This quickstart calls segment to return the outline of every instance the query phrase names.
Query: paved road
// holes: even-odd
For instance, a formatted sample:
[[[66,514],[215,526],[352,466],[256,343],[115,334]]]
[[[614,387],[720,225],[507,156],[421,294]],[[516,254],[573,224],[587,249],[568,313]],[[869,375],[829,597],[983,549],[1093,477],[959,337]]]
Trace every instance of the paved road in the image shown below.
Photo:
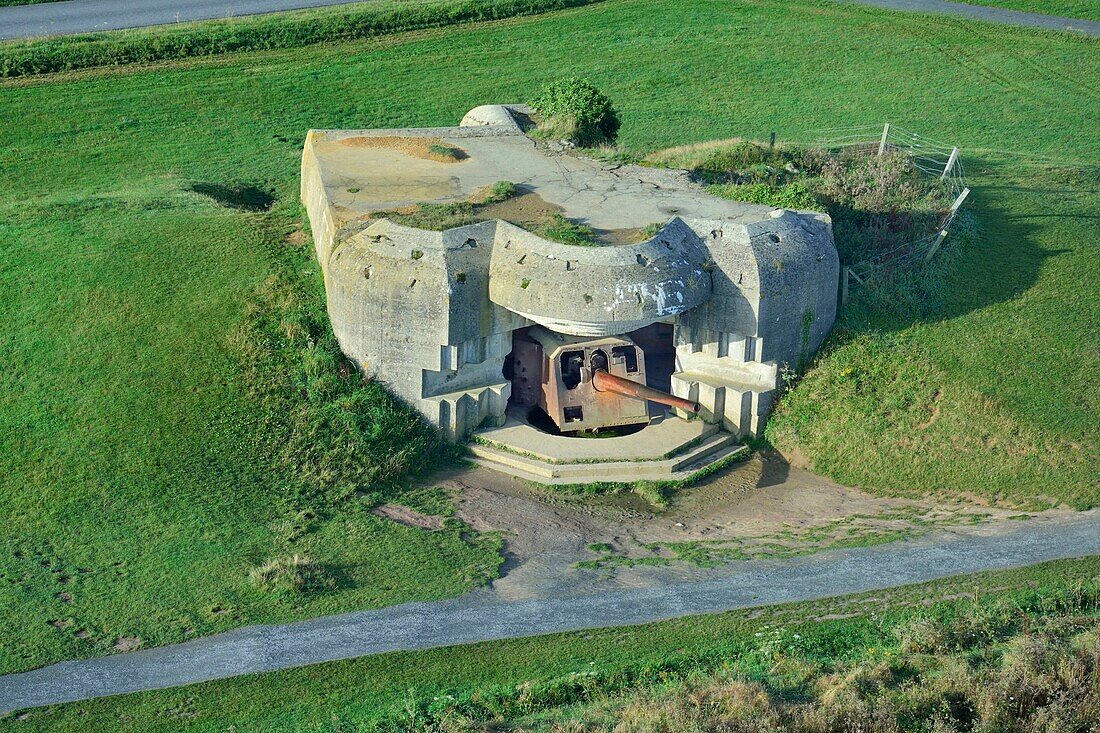
[[[293,624],[249,627],[184,643],[94,659],[64,662],[33,671],[0,677],[0,712],[142,690],[162,688],[396,650],[419,649],[583,629],[643,623],[668,618],[860,592],[984,570],[1012,567],[1054,559],[1100,554],[1100,509],[1076,515],[991,526],[961,534],[943,534],[905,543],[830,552],[784,560],[752,561],[724,567],[716,576],[697,582],[598,592],[570,597],[504,601],[490,589],[482,589],[453,600],[410,604],[314,619]]]
[[[12,39],[132,28],[189,21],[242,16],[298,9],[348,4],[355,0],[69,0],[62,2],[50,2],[26,6],[0,7],[0,39]]]
[[[0,7],[0,39],[24,38],[139,27],[187,21],[248,15],[295,9],[346,4],[353,0],[70,0],[26,6]],[[1100,36],[1100,23],[1003,9],[936,0],[847,0],[853,2],[897,10],[947,14],[996,22],[1056,30],[1074,30],[1093,36]]]
[[[1076,31],[1092,36],[1100,36],[1100,22],[1019,11],[1009,9],[938,0],[840,0],[854,3],[901,11],[952,15],[967,18],[1006,24],[1062,31]]]

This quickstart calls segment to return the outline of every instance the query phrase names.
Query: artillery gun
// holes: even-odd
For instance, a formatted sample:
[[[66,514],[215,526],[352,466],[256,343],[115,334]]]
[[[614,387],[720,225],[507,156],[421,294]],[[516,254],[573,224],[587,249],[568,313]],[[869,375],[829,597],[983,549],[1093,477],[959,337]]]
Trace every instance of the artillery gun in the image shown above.
[[[515,335],[512,356],[512,398],[514,403],[526,407],[539,406],[562,432],[569,432],[645,423],[650,419],[649,402],[659,403],[692,414],[699,413],[699,404],[647,386],[644,350],[627,336],[592,338],[564,335],[537,325]]]

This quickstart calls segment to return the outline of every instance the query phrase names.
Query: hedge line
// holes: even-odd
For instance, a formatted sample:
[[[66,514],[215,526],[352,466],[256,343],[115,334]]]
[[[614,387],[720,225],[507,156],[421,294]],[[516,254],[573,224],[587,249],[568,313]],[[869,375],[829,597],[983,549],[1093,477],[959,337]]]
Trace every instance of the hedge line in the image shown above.
[[[315,11],[190,24],[181,27],[67,36],[50,39],[0,44],[0,79],[71,70],[207,56],[233,52],[292,48],[321,43],[357,39],[468,22],[489,21],[591,4],[600,0],[447,0],[443,2],[411,6]]]

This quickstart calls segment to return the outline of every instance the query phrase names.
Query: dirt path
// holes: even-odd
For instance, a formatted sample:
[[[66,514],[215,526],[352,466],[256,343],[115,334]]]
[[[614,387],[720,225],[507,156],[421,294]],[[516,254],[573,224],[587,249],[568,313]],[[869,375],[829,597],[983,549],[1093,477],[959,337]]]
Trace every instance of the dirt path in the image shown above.
[[[608,497],[570,497],[482,469],[462,470],[446,476],[436,483],[455,497],[458,518],[480,531],[501,531],[505,539],[506,559],[501,578],[492,583],[495,594],[507,600],[555,597],[696,580],[712,576],[733,561],[796,556],[826,549],[877,544],[920,537],[935,531],[978,535],[1009,518],[1022,519],[1032,515],[963,502],[944,504],[927,501],[880,498],[791,467],[779,459],[757,456],[692,488],[677,493],[668,509],[658,512],[638,496],[630,494]],[[1053,518],[1065,511],[1044,512]]]
[[[643,623],[667,618],[841,595],[919,582],[947,576],[1100,553],[1100,510],[1070,515],[988,525],[984,532],[937,536],[882,546],[830,551],[782,560],[754,560],[713,569],[709,578],[636,587],[606,587],[594,592],[551,598],[512,599],[496,588],[483,588],[456,599],[427,603],[415,603],[288,624],[249,627],[184,643],[93,659],[65,662],[28,672],[0,677],[0,712],[129,692],[156,689],[390,651],[419,649],[583,629]]]

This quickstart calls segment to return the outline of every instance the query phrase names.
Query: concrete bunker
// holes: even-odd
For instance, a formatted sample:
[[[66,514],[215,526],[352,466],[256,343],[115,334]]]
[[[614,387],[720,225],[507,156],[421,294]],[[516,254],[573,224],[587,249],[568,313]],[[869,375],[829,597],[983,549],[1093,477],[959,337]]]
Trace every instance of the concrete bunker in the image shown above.
[[[567,434],[642,426],[634,435],[573,443],[605,444],[609,462],[666,449],[663,436],[678,435],[683,447],[722,433],[723,440],[759,435],[785,364],[794,366],[816,350],[834,322],[839,264],[827,215],[727,201],[708,195],[681,171],[606,164],[527,137],[518,122],[528,111],[518,106],[494,105],[472,109],[457,128],[309,132],[303,151],[302,192],[324,276],[330,319],[343,350],[366,374],[377,377],[457,441],[477,435],[479,445],[509,438],[512,453],[533,456]],[[440,230],[402,224],[392,212],[425,205],[463,205],[505,180],[565,218],[611,234],[600,247],[559,242],[501,218],[446,221]],[[542,409],[554,427],[543,432],[528,419],[532,408]],[[624,239],[620,233],[643,231],[650,235]],[[580,455],[598,449],[567,449]],[[513,467],[519,476],[532,466]]]

